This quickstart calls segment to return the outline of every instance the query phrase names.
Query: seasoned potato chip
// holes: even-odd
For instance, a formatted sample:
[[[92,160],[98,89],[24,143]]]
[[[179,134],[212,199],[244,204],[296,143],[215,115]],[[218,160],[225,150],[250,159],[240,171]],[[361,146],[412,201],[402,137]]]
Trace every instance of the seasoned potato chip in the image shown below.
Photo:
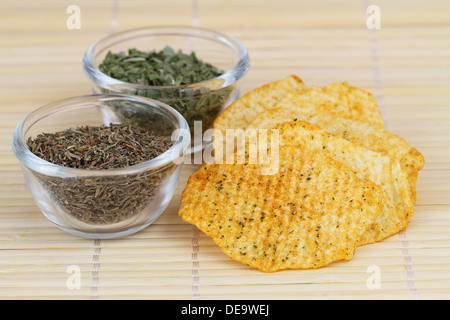
[[[182,219],[195,225],[214,240],[227,255],[243,263],[267,272],[289,269],[320,268],[335,261],[352,259],[356,247],[382,240],[406,228],[414,213],[417,174],[424,166],[424,157],[403,139],[387,130],[375,99],[370,93],[343,82],[320,87],[306,87],[298,77],[292,75],[284,79],[267,84],[248,93],[236,101],[217,118],[214,124],[214,146],[218,163],[204,165],[191,176],[182,197],[180,212]],[[225,142],[236,144],[229,151]],[[220,147],[226,154],[217,152]],[[256,156],[253,151],[263,152]]]
[[[366,148],[390,157],[399,159],[402,167],[408,176],[411,194],[414,200],[416,197],[416,193],[415,186],[418,173],[424,166],[424,158],[422,154],[414,148],[404,139],[390,132],[383,127],[365,122],[333,116],[323,113],[305,113],[297,108],[286,108],[276,107],[260,113],[248,126],[247,129],[270,129],[281,123],[296,120],[304,120],[310,123],[314,124],[327,131]]]
[[[348,118],[365,121],[375,124],[379,124],[384,126],[384,121],[376,100],[372,94],[362,89],[350,85],[346,82],[342,82],[340,83],[336,83],[330,84],[322,88],[323,91],[329,94],[334,93],[339,96],[339,104],[350,106],[350,112],[353,116]]]
[[[280,168],[275,175],[260,175],[260,165],[246,164],[207,164],[200,168],[191,176],[183,193],[179,215],[186,221],[195,225],[218,244],[223,251],[232,258],[250,266],[266,272],[272,272],[285,269],[319,268],[335,261],[352,259],[359,239],[380,213],[383,207],[384,199],[382,190],[374,183],[368,180],[359,178],[352,170],[340,163],[321,154],[300,146],[292,147],[286,146],[279,149],[279,158]]]
[[[313,86],[302,92],[290,92],[281,100],[277,103],[276,107],[290,110],[295,109],[300,110],[304,113],[309,114],[323,113],[344,118],[368,122],[377,125],[384,126],[384,122],[376,101],[371,94],[361,89],[351,86],[345,82],[326,86],[322,88]]]
[[[235,101],[229,106],[215,119],[214,124],[215,134],[213,137],[214,148],[224,148],[223,144],[225,139],[226,131],[228,129],[243,129],[256,115],[265,110],[271,108],[290,91],[301,92],[307,88],[301,79],[294,75],[290,75],[285,78],[266,84],[247,93]],[[220,133],[222,135],[219,139],[216,135]]]
[[[279,130],[280,146],[286,145],[309,149],[314,152],[320,152],[338,161],[351,168],[358,175],[374,182],[382,188],[386,201],[383,211],[377,219],[369,228],[360,240],[360,245],[376,242],[392,235],[406,228],[414,212],[414,203],[409,186],[408,178],[402,168],[399,160],[375,152],[330,133],[308,122],[299,120],[278,125],[274,128]]]

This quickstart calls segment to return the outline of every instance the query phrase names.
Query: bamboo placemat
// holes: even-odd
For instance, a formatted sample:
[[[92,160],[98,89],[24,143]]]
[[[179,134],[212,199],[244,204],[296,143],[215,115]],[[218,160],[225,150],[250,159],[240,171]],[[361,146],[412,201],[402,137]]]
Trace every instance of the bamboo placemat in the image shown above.
[[[369,29],[366,24],[370,3],[366,1],[305,1],[293,0],[275,1],[263,0],[121,1],[95,2],[84,0],[76,1],[81,13],[81,29],[67,29],[69,1],[24,1],[3,1],[0,21],[0,299],[446,299],[450,298],[450,62],[450,23],[448,19],[450,5],[448,1],[376,1],[381,13],[381,29]],[[289,74],[298,74],[309,86],[345,81],[375,93],[389,130],[403,137],[424,155],[426,163],[418,178],[416,212],[407,230],[378,243],[357,248],[354,260],[339,262],[317,270],[291,270],[268,274],[251,269],[229,258],[204,234],[178,217],[180,195],[194,166],[186,165],[172,202],[156,223],[140,232],[125,238],[101,241],[77,238],[61,231],[43,217],[30,195],[10,146],[14,128],[21,118],[38,106],[63,98],[90,93],[81,65],[82,54],[90,44],[112,32],[141,26],[162,24],[195,25],[219,30],[237,38],[248,48],[251,58],[251,68],[245,79],[243,92]],[[379,275],[379,285],[371,280]]]

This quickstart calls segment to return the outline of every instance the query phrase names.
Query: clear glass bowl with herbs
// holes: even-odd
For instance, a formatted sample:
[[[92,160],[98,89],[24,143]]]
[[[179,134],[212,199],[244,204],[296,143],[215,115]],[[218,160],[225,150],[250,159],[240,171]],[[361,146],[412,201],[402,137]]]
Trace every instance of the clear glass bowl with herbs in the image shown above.
[[[227,105],[239,97],[243,77],[249,69],[250,62],[246,48],[237,40],[227,35],[207,29],[192,27],[161,26],[135,29],[114,34],[94,43],[87,51],[83,59],[84,70],[91,83],[92,90],[96,93],[121,93],[142,96],[161,101],[173,107],[185,117],[191,130],[191,135],[196,138],[191,141],[202,141],[194,146],[195,150],[208,144],[211,135],[204,132],[211,128],[214,120]],[[145,116],[136,115],[136,122],[146,122]]]
[[[148,226],[158,218],[168,205],[173,196],[179,179],[183,156],[190,146],[190,131],[186,121],[176,110],[161,102],[142,97],[114,94],[98,94],[71,98],[55,102],[39,108],[29,114],[19,123],[14,132],[12,145],[14,153],[20,162],[27,185],[35,201],[45,216],[63,230],[78,236],[90,238],[116,238],[134,233]],[[126,123],[123,119],[132,118],[137,114],[145,115],[147,119],[145,127],[135,124]]]

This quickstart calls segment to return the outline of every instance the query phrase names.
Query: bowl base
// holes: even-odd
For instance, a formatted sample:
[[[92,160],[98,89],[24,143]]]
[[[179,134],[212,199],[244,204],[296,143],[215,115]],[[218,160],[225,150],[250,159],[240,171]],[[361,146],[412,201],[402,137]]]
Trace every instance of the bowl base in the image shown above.
[[[151,221],[150,223],[125,230],[117,232],[111,233],[90,233],[72,229],[62,227],[62,226],[58,225],[56,226],[60,229],[72,235],[79,237],[91,239],[112,239],[125,237],[138,232],[146,228],[151,225]]]

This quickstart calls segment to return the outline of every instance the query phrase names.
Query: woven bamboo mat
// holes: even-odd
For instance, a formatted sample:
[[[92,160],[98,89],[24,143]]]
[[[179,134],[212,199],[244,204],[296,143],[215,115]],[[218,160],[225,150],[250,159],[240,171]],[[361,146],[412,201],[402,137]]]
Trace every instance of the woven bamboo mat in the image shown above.
[[[154,1],[76,1],[81,13],[81,29],[69,30],[66,24],[69,1],[3,1],[0,19],[0,299],[356,299],[450,299],[450,23],[448,19],[450,5],[448,1],[377,1],[381,15],[381,29],[368,29],[367,24],[369,1],[230,0]],[[89,93],[89,88],[81,67],[81,58],[89,44],[112,32],[141,26],[161,24],[194,25],[217,29],[238,38],[249,50],[252,64],[244,84],[244,92],[262,84],[292,74],[299,75],[309,86],[345,81],[375,93],[389,130],[403,137],[425,155],[426,164],[418,178],[415,216],[407,230],[378,243],[357,248],[354,260],[339,262],[317,270],[292,270],[266,274],[249,268],[229,258],[205,235],[178,217],[180,195],[194,166],[185,166],[175,196],[167,209],[154,225],[126,238],[102,241],[77,238],[60,230],[44,218],[28,192],[17,161],[11,151],[12,132],[21,118],[38,106],[63,98]],[[379,286],[372,283],[373,275],[379,276]]]

